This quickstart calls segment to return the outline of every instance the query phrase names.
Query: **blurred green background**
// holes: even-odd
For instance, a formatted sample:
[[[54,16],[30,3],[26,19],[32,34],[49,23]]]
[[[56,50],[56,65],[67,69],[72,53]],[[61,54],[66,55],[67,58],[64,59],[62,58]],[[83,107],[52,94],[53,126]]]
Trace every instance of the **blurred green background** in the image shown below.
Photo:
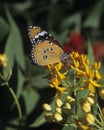
[[[16,105],[14,104],[14,100],[7,87],[2,85],[0,88],[0,130],[33,130],[37,129],[54,130],[60,130],[62,126],[52,123],[47,123],[43,117],[42,103],[46,102],[51,103],[53,98],[55,94],[55,90],[51,89],[48,85],[48,81],[44,78],[48,73],[47,69],[44,67],[33,65],[30,57],[31,47],[32,47],[28,37],[28,29],[29,25],[36,25],[41,27],[46,30],[54,36],[60,43],[62,45],[65,43],[73,30],[78,32],[80,34],[90,38],[92,44],[96,43],[99,40],[103,42],[104,38],[104,0],[62,0],[46,0],[48,1],[42,0],[22,0],[24,1],[19,0],[11,1],[1,0],[0,3],[0,53],[6,53],[8,60],[8,68],[12,68],[12,75],[9,81],[10,85],[16,94],[20,103],[23,115],[23,117],[20,121],[18,118],[18,113]],[[4,69],[3,72],[5,77],[9,74],[8,69]]]

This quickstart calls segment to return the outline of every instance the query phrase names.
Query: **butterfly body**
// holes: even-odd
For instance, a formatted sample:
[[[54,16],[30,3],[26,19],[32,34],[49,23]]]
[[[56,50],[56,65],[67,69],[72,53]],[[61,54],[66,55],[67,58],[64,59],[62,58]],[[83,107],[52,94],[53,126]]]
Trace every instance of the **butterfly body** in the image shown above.
[[[34,27],[30,26],[29,31],[29,36],[32,43],[32,49],[31,54],[33,62],[39,65],[45,66],[49,64],[53,64],[61,61],[65,54],[62,48],[59,46],[57,41],[55,40],[54,39],[50,34],[47,34],[49,33],[43,30],[39,27],[35,26]]]

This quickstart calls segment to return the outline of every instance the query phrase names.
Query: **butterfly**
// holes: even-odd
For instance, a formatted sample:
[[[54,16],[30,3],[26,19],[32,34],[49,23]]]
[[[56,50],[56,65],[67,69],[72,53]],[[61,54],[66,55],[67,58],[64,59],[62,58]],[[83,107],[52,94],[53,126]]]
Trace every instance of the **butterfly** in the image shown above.
[[[51,64],[57,63],[61,61],[63,61],[68,58],[68,56],[64,51],[59,45],[58,41],[57,41],[46,31],[41,29],[43,28],[36,26],[29,26],[28,32],[30,40],[32,44],[31,56],[34,63],[39,65],[44,66]]]

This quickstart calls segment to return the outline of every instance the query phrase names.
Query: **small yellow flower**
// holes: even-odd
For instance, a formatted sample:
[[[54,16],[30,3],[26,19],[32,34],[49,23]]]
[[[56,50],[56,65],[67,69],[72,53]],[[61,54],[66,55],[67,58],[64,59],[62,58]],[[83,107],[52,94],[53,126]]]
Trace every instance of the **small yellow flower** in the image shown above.
[[[98,83],[98,79],[96,79],[94,74],[96,73],[92,70],[88,69],[86,69],[86,76],[84,80],[83,81],[83,82],[88,89],[89,87],[90,92],[94,93],[95,91],[95,87],[101,87],[101,84]]]
[[[95,91],[95,87],[101,87],[101,84],[100,84],[95,80],[91,78],[88,79],[84,80],[83,79],[83,83],[84,83],[86,88],[89,88],[90,92],[94,93]]]
[[[6,54],[0,54],[0,66],[5,67],[7,66],[7,58]]]
[[[101,65],[101,62],[97,62],[99,63],[95,62],[93,65],[93,68],[96,69],[100,69]]]
[[[72,59],[74,59],[75,57],[75,59],[79,57],[79,56],[78,52],[73,52],[75,51],[71,52],[70,57]]]
[[[99,70],[101,66],[101,62],[97,62],[99,63],[95,62],[92,67],[93,67],[93,68],[95,71],[95,78],[99,79],[103,78],[102,77],[98,71],[98,68]]]

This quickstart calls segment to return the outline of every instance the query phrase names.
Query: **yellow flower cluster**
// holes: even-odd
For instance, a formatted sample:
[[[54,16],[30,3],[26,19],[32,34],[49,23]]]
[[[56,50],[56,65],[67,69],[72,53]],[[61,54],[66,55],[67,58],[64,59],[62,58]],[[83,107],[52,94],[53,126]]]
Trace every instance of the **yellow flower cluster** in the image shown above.
[[[57,92],[64,92],[68,90],[68,87],[65,86],[65,87],[61,84],[63,80],[67,79],[67,73],[68,71],[61,72],[62,68],[63,70],[63,66],[62,62],[60,62],[56,64],[51,65],[53,64],[49,65],[48,64],[48,68],[50,72],[51,77],[52,77],[49,84],[52,88],[56,88]]]
[[[71,52],[69,56],[70,60],[69,58],[65,63],[60,62],[56,64],[50,65],[48,65],[48,70],[49,68],[50,74],[49,85],[57,90],[57,95],[58,99],[55,100],[55,105],[54,109],[48,104],[44,104],[43,107],[45,111],[46,112],[45,117],[48,121],[51,121],[63,123],[70,126],[70,124],[74,126],[72,127],[79,127],[84,130],[94,130],[94,127],[99,128],[101,127],[102,129],[104,126],[104,122],[101,120],[104,118],[103,114],[104,112],[103,108],[101,114],[100,106],[97,105],[96,93],[95,88],[97,87],[101,87],[99,90],[99,95],[103,100],[104,98],[104,89],[100,83],[100,81],[102,78],[101,74],[99,72],[100,66],[101,68],[101,63],[99,62],[95,62],[93,63],[95,64],[91,65],[87,56],[87,55],[82,54],[78,54],[78,52]],[[61,100],[61,93],[68,91],[70,96],[68,96],[68,95]],[[84,92],[89,92],[88,93],[87,97],[83,99],[79,96],[80,92],[84,94]],[[93,114],[92,109],[95,105],[97,106],[96,112],[98,112],[97,116],[95,115]],[[83,116],[76,112],[76,106],[78,106],[78,109],[81,109]],[[69,63],[69,60],[71,61],[70,64],[66,64]],[[85,89],[89,90],[88,91],[84,91]],[[79,91],[79,93],[75,92],[78,91],[79,89]],[[99,119],[97,119],[97,117],[98,115]],[[100,122],[102,121],[102,125]],[[74,98],[70,97],[73,96]],[[84,90],[82,91],[80,91],[80,90]],[[81,102],[76,102],[79,101]]]
[[[74,70],[76,72],[75,76],[80,79],[83,78],[84,87],[81,88],[82,90],[88,88],[90,92],[94,93],[95,91],[95,87],[101,87],[101,83],[100,85],[99,80],[101,80],[101,76],[99,72],[97,71],[100,69],[101,65],[100,61],[99,63],[96,63],[96,62],[92,65],[89,64],[89,59],[88,61],[87,55],[82,54],[80,55],[79,56],[78,52],[72,52],[70,55],[70,57],[72,61],[72,62],[70,66],[70,68]]]
[[[75,99],[70,96],[67,96],[64,103],[61,99],[57,98],[55,100],[55,106],[53,109],[49,104],[45,103],[43,104],[43,108],[45,112],[45,115],[44,116],[47,121],[52,122],[60,122],[65,121],[67,116],[69,116],[69,114],[71,110],[72,105],[75,101]]]

